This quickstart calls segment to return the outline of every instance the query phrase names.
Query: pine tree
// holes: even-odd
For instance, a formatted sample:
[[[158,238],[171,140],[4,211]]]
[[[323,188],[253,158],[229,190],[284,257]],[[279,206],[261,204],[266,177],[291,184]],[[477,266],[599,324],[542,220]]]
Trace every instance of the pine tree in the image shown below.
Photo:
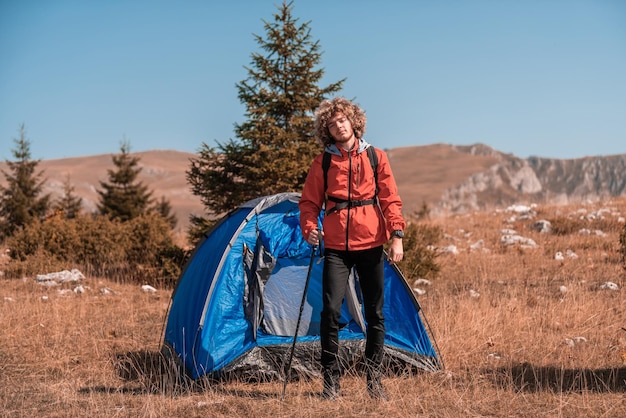
[[[0,238],[5,238],[10,236],[18,229],[26,226],[35,220],[43,218],[50,208],[50,194],[41,195],[45,181],[42,171],[35,173],[40,160],[31,160],[30,142],[26,137],[25,127],[22,123],[19,129],[19,138],[13,138],[16,148],[11,151],[16,161],[6,161],[10,174],[2,170],[6,180],[6,186],[0,185],[0,193],[2,197],[0,201]]]
[[[177,219],[176,215],[172,213],[172,207],[168,199],[167,200],[163,195],[155,204],[152,209],[154,211],[160,215],[170,225],[171,229],[175,228],[177,224]]]
[[[68,173],[63,185],[64,189],[63,196],[55,203],[54,208],[56,211],[60,211],[65,219],[73,219],[77,217],[80,213],[82,206],[82,198],[74,194],[75,189],[70,180],[70,176]]]
[[[105,215],[113,219],[118,219],[122,221],[128,221],[141,215],[148,212],[152,193],[148,191],[148,187],[141,182],[136,180],[142,168],[137,167],[140,158],[130,156],[130,145],[125,139],[120,146],[120,154],[112,156],[112,160],[117,170],[108,169],[109,182],[99,182],[103,190],[97,190],[100,197],[100,201],[98,208],[100,214]]]
[[[312,136],[313,128],[313,112],[320,102],[329,95],[340,90],[345,79],[322,88],[317,86],[324,74],[323,69],[316,69],[321,59],[320,44],[311,39],[309,23],[300,24],[292,16],[292,3],[283,3],[271,22],[263,21],[267,37],[254,36],[263,53],[253,53],[251,67],[246,67],[249,76],[237,85],[239,99],[247,108],[245,122],[235,125],[236,140],[231,139],[225,143],[218,143],[217,148],[202,145],[197,158],[191,160],[191,166],[186,175],[194,194],[199,196],[210,213],[220,214],[233,208],[248,199],[274,193],[290,191],[300,191],[312,159],[322,150]]]

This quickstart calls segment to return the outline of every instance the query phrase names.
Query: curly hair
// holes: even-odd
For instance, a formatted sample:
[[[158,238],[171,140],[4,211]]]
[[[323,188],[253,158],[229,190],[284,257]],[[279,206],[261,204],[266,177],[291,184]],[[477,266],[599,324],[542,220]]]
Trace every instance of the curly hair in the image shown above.
[[[351,124],[356,138],[362,138],[365,132],[366,124],[366,115],[362,108],[358,105],[343,97],[335,97],[333,100],[323,100],[315,112],[315,127],[314,134],[316,138],[323,146],[327,146],[335,142],[331,135],[327,125],[330,118],[337,113],[343,113]]]

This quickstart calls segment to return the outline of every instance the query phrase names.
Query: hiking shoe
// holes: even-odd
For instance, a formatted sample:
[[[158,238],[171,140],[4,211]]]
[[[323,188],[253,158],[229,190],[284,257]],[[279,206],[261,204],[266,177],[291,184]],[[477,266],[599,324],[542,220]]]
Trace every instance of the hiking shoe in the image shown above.
[[[326,373],[324,376],[324,386],[323,391],[321,395],[323,399],[332,400],[336,400],[339,396],[340,389],[339,378]]]
[[[326,400],[332,400],[332,401],[336,400],[339,396],[339,391],[337,390],[333,387],[324,387],[324,389],[321,395],[322,398]]]
[[[384,401],[388,401],[389,399],[381,382],[380,378],[372,378],[367,380],[367,389],[369,394],[372,399]]]

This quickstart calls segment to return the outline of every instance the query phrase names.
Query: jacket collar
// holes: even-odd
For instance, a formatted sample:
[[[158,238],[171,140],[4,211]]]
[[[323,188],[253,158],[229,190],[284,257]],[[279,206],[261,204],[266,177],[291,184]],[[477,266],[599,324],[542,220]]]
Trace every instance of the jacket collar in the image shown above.
[[[340,156],[343,155],[341,150],[340,149],[335,143],[328,145],[325,149],[325,151],[331,154],[338,155]],[[371,146],[370,144],[363,139],[361,138],[357,139],[358,143],[358,147],[356,151],[357,153],[358,154],[364,151],[369,147]]]

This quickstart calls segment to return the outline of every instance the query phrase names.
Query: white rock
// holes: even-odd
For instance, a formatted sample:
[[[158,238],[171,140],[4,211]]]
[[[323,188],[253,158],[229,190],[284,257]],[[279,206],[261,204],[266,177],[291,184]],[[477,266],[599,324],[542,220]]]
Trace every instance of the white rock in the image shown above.
[[[38,283],[39,285],[47,287],[55,287],[60,285],[60,284],[53,280],[49,280],[47,281],[43,281]]]
[[[447,240],[458,242],[460,241],[460,239],[454,236],[448,234],[444,234],[443,238]]]
[[[15,300],[13,298],[9,297],[5,297],[2,299],[6,302],[15,302]]]
[[[81,285],[78,286],[73,289],[73,291],[74,293],[81,294],[85,292],[85,288]]]
[[[444,246],[441,250],[441,253],[446,254],[451,254],[456,255],[460,253],[455,245],[450,245],[445,247]]]
[[[111,289],[104,287],[106,288],[101,288],[100,291],[101,294],[108,295],[113,293]]]
[[[76,269],[72,269],[71,271],[65,270],[58,272],[50,273],[36,276],[36,281],[41,282],[51,281],[55,281],[60,283],[71,282],[76,282],[85,279],[85,277],[80,271]]]
[[[564,343],[570,347],[574,347],[575,346],[575,342],[571,339],[570,338],[566,338],[564,341]]]
[[[515,235],[518,233],[515,230],[507,228],[503,229],[500,232],[501,235]]]
[[[416,294],[420,296],[426,294],[426,291],[422,289],[416,287],[414,288],[413,289],[413,290]]]
[[[608,281],[610,282],[606,282],[600,285],[600,288],[606,290],[619,290],[619,286],[615,283]]]
[[[523,247],[528,248],[536,248],[537,246],[536,242],[529,238],[523,237],[519,235],[502,235],[500,239],[500,243],[504,245],[513,245],[518,244]]]
[[[565,285],[561,285],[559,288],[559,291],[564,294],[567,293],[568,289]]]
[[[581,336],[577,336],[572,338],[575,343],[578,343],[587,342],[587,340],[586,338]]]
[[[414,286],[425,285],[430,286],[432,282],[426,279],[421,278],[414,281]]]
[[[475,251],[480,249],[484,249],[484,241],[481,239],[470,245],[470,249],[471,251]]]
[[[555,260],[560,261],[564,260],[564,256],[563,256],[562,252],[559,251],[555,254],[554,258]]]
[[[141,288],[143,292],[148,293],[156,293],[157,291],[157,289],[149,285],[142,285]]]
[[[521,237],[517,235],[503,235],[505,236],[501,236],[500,241],[501,244],[506,245],[515,245],[519,237],[520,239]]]
[[[530,225],[530,228],[540,233],[550,233],[552,229],[551,224],[549,221],[545,220],[538,220]]]
[[[521,205],[510,205],[506,210],[507,212],[524,213],[531,211],[531,209],[529,206]]]
[[[471,290],[470,288],[469,293],[472,298],[478,298],[480,297],[480,293],[472,289]]]
[[[576,253],[569,249],[567,249],[566,252],[566,256],[569,258],[573,259],[577,259],[578,257],[578,255]]]
[[[532,211],[530,211],[519,215],[519,219],[522,220],[530,220],[534,218],[534,212]]]

